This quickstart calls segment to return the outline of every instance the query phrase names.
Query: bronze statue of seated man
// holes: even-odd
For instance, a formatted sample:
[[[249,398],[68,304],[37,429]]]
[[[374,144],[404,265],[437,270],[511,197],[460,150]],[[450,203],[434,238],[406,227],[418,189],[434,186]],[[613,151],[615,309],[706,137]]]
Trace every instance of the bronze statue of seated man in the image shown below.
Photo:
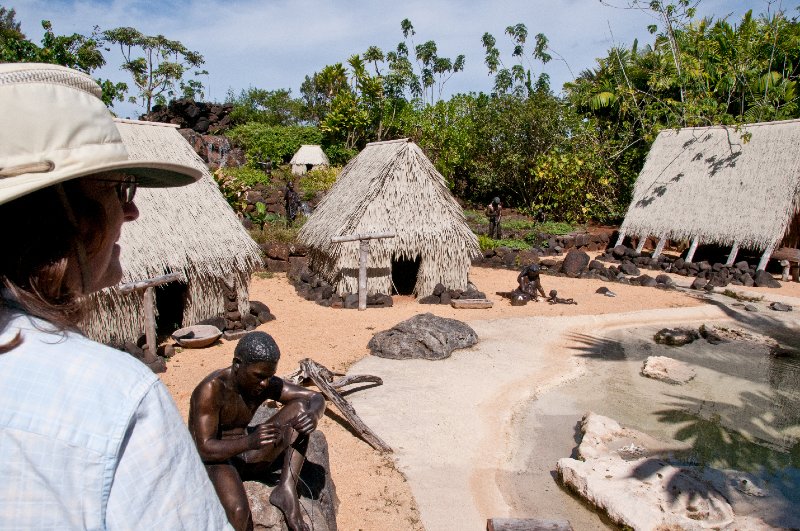
[[[308,435],[314,431],[325,410],[325,401],[321,394],[287,382],[275,376],[280,352],[273,338],[265,332],[252,332],[241,339],[235,349],[232,365],[209,374],[193,391],[190,405],[189,428],[208,473],[232,526],[237,530],[253,529],[252,516],[242,480],[259,477],[267,472],[268,466],[282,457],[280,480],[270,496],[270,502],[281,510],[290,529],[306,531],[308,527],[303,520],[296,487],[308,444]],[[256,411],[268,399],[283,405],[268,421],[249,430],[248,426]]]

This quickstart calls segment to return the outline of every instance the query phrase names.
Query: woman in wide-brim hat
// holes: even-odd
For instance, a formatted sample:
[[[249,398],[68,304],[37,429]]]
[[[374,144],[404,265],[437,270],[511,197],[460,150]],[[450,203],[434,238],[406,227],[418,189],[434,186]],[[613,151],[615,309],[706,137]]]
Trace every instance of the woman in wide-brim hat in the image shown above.
[[[146,366],[127,354],[88,340],[76,329],[86,295],[119,282],[122,274],[118,241],[123,225],[140,215],[133,201],[137,186],[163,187],[190,184],[201,176],[195,168],[158,160],[131,161],[111,114],[100,99],[100,87],[86,74],[59,66],[36,64],[1,64],[0,71],[0,225],[3,235],[0,256],[0,478],[0,526],[24,529],[111,529],[115,528],[218,529],[229,525],[181,417],[164,386]]]

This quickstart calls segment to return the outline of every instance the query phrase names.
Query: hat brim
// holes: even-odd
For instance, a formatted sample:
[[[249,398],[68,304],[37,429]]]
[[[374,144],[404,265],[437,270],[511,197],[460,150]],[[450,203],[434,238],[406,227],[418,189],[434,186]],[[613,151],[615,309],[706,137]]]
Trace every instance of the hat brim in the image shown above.
[[[198,180],[204,175],[199,169],[187,166],[167,163],[160,161],[127,160],[84,168],[80,171],[63,172],[60,176],[57,171],[37,174],[27,174],[15,184],[16,177],[8,177],[3,179],[3,185],[0,189],[0,204],[6,203],[50,186],[100,173],[116,171],[132,175],[136,177],[137,184],[142,187],[157,188],[175,187],[187,185]]]

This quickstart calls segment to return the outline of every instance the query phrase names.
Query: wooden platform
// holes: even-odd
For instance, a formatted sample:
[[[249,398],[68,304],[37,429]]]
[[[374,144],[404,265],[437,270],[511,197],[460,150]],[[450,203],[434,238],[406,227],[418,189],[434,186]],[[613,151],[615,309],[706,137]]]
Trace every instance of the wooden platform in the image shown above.
[[[512,518],[491,518],[487,520],[487,531],[574,531],[568,521],[558,520],[532,519]]]
[[[487,309],[493,307],[493,302],[487,299],[454,299],[450,301],[452,307],[458,309]]]

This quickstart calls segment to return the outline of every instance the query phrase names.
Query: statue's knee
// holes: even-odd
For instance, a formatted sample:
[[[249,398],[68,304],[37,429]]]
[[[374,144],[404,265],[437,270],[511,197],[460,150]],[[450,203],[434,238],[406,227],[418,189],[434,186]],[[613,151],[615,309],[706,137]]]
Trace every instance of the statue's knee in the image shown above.
[[[239,522],[246,522],[250,517],[250,508],[246,499],[242,501],[238,502],[230,509],[230,517],[232,521]]]

